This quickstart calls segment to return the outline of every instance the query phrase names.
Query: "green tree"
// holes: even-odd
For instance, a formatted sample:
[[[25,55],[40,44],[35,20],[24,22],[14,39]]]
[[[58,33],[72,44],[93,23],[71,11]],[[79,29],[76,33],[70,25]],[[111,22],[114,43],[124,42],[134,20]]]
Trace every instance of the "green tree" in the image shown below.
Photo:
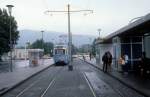
[[[78,50],[78,48],[74,45],[72,43],[72,54],[77,54]]]
[[[42,45],[45,43],[41,40],[37,40],[31,44],[30,47],[30,48],[35,49],[43,49]]]
[[[44,54],[48,54],[52,55],[53,45],[53,43],[49,42],[45,42],[40,39],[41,40],[37,40],[30,45],[30,48],[37,49],[43,49],[44,47]]]
[[[7,11],[5,10],[7,9],[0,9],[0,56],[4,53],[6,53],[10,51],[10,39],[9,41],[10,37],[9,39],[10,35],[10,31],[9,33],[10,29],[10,20],[11,22],[11,28],[12,42],[13,45],[17,44],[17,41],[19,37],[19,31],[17,30],[18,26],[17,28],[17,23],[14,17],[11,17],[9,16]]]
[[[53,53],[52,55],[53,47],[54,47],[53,43],[49,42],[45,42],[44,45],[44,53],[46,54],[50,54],[52,57]]]

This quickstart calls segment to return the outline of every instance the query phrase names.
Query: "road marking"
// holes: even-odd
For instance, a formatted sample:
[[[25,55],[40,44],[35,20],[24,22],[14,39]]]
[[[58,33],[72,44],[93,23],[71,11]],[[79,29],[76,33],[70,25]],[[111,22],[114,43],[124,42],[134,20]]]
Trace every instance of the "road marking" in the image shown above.
[[[50,87],[54,82],[56,80],[56,76],[49,84],[45,91],[43,93],[40,97],[44,97],[44,96],[47,92]]]
[[[55,76],[53,76],[52,82],[51,80],[48,86],[40,97],[44,97],[44,96],[47,92],[48,90],[55,81],[58,75],[59,72],[60,74],[60,71],[58,71]],[[63,66],[62,68],[64,68]]]
[[[97,97],[91,85],[84,72],[82,72],[83,75],[91,91],[94,97]]]

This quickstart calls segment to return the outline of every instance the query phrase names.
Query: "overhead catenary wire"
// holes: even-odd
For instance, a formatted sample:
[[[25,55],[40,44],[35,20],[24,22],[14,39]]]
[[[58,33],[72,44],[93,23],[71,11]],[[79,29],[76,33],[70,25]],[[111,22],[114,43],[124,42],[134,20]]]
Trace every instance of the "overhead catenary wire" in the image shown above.
[[[68,4],[67,7],[67,11],[65,10],[48,10],[44,12],[45,14],[50,13],[67,13],[68,17],[68,46],[69,60],[70,64],[69,67],[69,69],[72,63],[72,35],[70,25],[70,14],[73,13],[85,12],[89,12],[93,13],[93,10],[71,10],[70,8],[70,4]]]

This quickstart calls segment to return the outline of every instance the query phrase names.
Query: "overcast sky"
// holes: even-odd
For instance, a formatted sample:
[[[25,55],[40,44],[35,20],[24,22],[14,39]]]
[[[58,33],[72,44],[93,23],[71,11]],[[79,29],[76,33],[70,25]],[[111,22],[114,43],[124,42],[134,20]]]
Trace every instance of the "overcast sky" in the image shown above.
[[[93,14],[89,14],[85,16],[83,14],[85,13],[75,13],[71,14],[71,29],[72,33],[77,34],[83,34],[98,35],[98,33],[97,29],[100,28],[102,29],[101,34],[103,36],[105,36],[115,31],[128,24],[131,19],[148,14],[150,11],[149,3],[150,5],[150,0],[0,0],[0,8],[6,8],[5,5],[9,4],[13,4],[14,6],[12,14],[16,19],[18,23],[19,30],[25,29],[40,30],[46,30],[51,31],[62,32],[67,33],[67,14],[62,14],[64,13],[58,14],[48,15],[44,14],[45,11],[50,10],[67,10],[67,4],[69,3],[71,6],[71,10],[80,10],[89,9],[94,11],[94,13]]]

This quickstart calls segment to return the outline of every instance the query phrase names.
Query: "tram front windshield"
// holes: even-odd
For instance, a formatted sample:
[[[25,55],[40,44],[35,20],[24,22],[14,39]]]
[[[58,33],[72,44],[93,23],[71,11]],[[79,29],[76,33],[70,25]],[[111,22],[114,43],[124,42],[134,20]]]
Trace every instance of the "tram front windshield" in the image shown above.
[[[55,49],[55,54],[60,54],[58,55],[62,54],[61,55],[63,54],[64,56],[65,52],[65,49]]]

